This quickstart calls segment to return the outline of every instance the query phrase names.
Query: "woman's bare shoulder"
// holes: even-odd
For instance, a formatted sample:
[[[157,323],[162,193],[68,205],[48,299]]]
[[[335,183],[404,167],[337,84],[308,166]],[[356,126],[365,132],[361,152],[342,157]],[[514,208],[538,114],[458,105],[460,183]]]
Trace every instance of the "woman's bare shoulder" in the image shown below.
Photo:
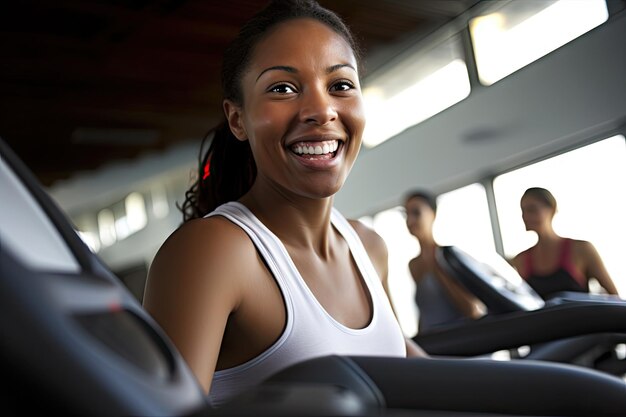
[[[387,246],[383,238],[373,229],[364,224],[358,220],[348,220],[358,235],[366,251],[382,279],[385,279],[388,271],[388,251]]]
[[[415,282],[420,281],[424,276],[425,272],[427,268],[424,263],[424,258],[421,254],[416,257],[411,259],[408,263],[408,267],[409,271]]]
[[[590,242],[585,240],[579,239],[567,238],[571,243],[572,247],[575,249],[579,249],[588,250],[592,248],[593,248],[593,244]]]
[[[585,240],[575,239],[569,239],[571,243],[572,252],[575,258],[580,257],[586,258],[595,257],[597,254],[597,250],[594,245],[590,242]]]
[[[191,220],[183,224],[169,236],[159,249],[149,269],[143,302],[145,308],[172,339],[192,368],[205,389],[210,386],[210,379],[217,359],[224,330],[229,317],[242,304],[247,286],[246,279],[254,274],[256,252],[252,243],[243,230],[223,217]]]
[[[207,257],[211,258],[215,255],[223,255],[231,250],[239,248],[243,250],[249,241],[244,231],[228,220],[220,216],[215,217],[195,219],[183,224],[168,237],[159,250],[154,261],[163,260],[177,262],[185,260],[205,261]],[[173,258],[173,254],[180,255]]]
[[[510,258],[510,262],[517,263],[521,263],[524,259],[524,258],[528,256],[532,250],[533,250],[534,246],[532,246],[520,252],[516,255],[514,257]]]
[[[387,257],[387,248],[386,244],[384,240],[375,230],[358,220],[349,219],[348,221],[352,226],[356,232],[366,249],[368,253],[383,254]]]
[[[235,276],[246,276],[246,267],[251,267],[250,259],[256,259],[256,251],[252,243],[243,230],[223,217],[215,216],[210,218],[196,219],[184,223],[167,238],[158,251],[150,267],[146,291],[153,287],[182,287],[192,291],[216,285],[236,285]]]

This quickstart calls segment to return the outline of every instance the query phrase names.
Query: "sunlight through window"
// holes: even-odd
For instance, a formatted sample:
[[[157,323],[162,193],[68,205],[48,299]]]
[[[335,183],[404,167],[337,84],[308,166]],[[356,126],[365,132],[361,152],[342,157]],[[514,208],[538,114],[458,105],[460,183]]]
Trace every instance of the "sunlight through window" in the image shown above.
[[[92,252],[96,253],[99,251],[100,247],[100,241],[95,233],[87,231],[82,231],[78,230],[77,232],[85,244],[89,247]]]
[[[147,217],[145,201],[142,194],[134,192],[128,195],[125,200],[126,221],[128,225],[129,233],[130,234],[134,233],[144,228],[147,224]]]
[[[154,217],[158,219],[165,218],[169,213],[169,206],[167,198],[167,194],[166,190],[164,186],[160,184],[156,184],[150,189],[152,208],[152,213]]]
[[[100,240],[101,244],[105,247],[110,246],[116,242],[117,238],[116,232],[115,221],[113,213],[110,209],[102,209],[98,214],[97,218],[99,233]]]
[[[557,212],[554,218],[554,228],[556,233],[562,236],[590,241],[596,247],[606,266],[622,297],[626,297],[626,261],[623,253],[626,246],[626,182],[626,143],[623,135],[613,137],[499,176],[494,181],[494,190],[506,258],[510,258],[534,244],[537,238],[535,233],[526,231],[521,217],[520,200],[523,193],[527,188],[536,186],[548,189],[554,196],[557,201]]]
[[[462,57],[458,38],[452,38],[443,44],[420,56],[415,55],[405,61],[394,66],[392,70],[366,83],[363,93],[366,112],[367,122],[363,137],[364,146],[373,147],[444,110],[467,97],[471,89],[466,65]]]
[[[490,85],[532,62],[544,56],[603,23],[609,18],[605,0],[561,0],[555,1],[539,0],[505,2],[503,7],[489,14],[477,17],[470,21],[470,29],[480,81],[485,85]],[[495,5],[501,4],[495,1]]]

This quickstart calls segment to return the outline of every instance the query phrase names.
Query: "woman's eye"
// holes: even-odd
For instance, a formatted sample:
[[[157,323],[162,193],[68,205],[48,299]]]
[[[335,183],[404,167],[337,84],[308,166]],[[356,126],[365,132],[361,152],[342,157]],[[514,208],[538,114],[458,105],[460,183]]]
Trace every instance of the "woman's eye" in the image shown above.
[[[267,91],[274,93],[287,94],[296,92],[295,88],[287,84],[277,84],[273,86]]]
[[[348,81],[344,80],[342,80],[332,85],[331,90],[332,91],[348,91],[355,88],[354,84]]]

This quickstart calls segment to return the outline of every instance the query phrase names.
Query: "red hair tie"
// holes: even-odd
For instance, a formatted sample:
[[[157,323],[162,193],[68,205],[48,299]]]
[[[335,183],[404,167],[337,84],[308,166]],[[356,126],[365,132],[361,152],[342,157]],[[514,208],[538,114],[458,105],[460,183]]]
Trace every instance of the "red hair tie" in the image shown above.
[[[209,158],[204,166],[204,171],[202,179],[205,180],[210,176],[210,160]]]

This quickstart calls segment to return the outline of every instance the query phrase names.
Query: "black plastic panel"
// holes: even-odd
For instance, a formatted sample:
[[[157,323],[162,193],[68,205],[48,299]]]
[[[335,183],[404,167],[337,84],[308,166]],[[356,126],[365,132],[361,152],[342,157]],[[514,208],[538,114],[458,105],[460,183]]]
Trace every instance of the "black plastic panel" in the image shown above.
[[[126,361],[155,378],[165,380],[170,377],[172,370],[172,358],[151,329],[140,318],[125,310],[76,315],[75,319],[85,330]]]

